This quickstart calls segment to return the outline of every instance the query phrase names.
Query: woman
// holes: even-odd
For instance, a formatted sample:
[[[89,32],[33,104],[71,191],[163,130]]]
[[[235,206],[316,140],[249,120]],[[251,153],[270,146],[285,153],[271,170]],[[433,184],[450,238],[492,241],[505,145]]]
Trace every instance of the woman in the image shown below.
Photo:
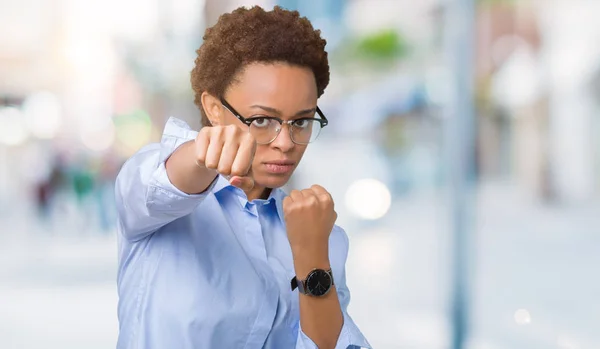
[[[191,75],[196,103],[201,112],[203,126],[198,134],[181,121],[171,118],[165,127],[161,143],[148,145],[127,161],[118,176],[116,191],[119,214],[119,310],[120,330],[118,348],[352,348],[370,346],[346,312],[350,297],[346,284],[344,267],[348,251],[348,240],[345,232],[334,224],[336,216],[332,199],[326,190],[318,185],[286,195],[280,188],[288,181],[310,142],[314,141],[328,121],[316,105],[330,79],[325,42],[306,18],[300,18],[298,13],[277,8],[269,12],[255,6],[250,9],[241,8],[222,16],[214,27],[207,30]]]

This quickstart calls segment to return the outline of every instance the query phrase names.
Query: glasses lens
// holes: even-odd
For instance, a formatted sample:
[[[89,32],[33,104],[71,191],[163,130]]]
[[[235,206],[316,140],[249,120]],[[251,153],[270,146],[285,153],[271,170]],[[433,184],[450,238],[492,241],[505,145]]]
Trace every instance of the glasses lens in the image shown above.
[[[250,125],[249,130],[252,135],[255,139],[257,143],[261,144],[265,144],[269,143],[275,139],[280,131],[281,125],[277,120],[268,118],[255,118]]]
[[[294,142],[301,144],[307,144],[315,141],[318,137],[321,131],[321,123],[317,120],[298,120],[292,124],[291,129],[291,135]]]

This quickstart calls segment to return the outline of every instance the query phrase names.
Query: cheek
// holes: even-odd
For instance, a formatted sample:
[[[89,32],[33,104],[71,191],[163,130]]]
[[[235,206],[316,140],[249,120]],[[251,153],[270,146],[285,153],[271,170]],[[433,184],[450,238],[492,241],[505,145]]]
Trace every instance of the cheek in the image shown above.
[[[257,145],[257,147],[254,155],[253,164],[255,166],[259,164],[264,160],[266,159],[264,154],[268,152],[268,147],[266,150],[264,145]]]
[[[301,146],[297,145],[294,153],[297,158],[298,161],[302,158],[307,148],[307,145],[305,145]]]

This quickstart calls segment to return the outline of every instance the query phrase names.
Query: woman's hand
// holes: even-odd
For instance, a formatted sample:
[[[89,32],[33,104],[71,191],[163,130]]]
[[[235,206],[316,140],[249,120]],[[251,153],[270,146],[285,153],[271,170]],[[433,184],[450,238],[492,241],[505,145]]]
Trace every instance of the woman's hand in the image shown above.
[[[330,234],[337,218],[337,214],[334,209],[334,203],[330,194],[322,187],[314,184],[311,188],[300,191],[294,190],[284,199],[283,204],[284,217],[286,222],[287,232],[295,261],[303,263],[308,262],[305,266],[309,269],[314,268],[328,267],[329,260],[328,253],[328,243]]]
[[[198,166],[213,170],[222,175],[230,177],[230,183],[246,191],[252,189],[254,185],[254,181],[251,175],[251,168],[256,149],[256,142],[253,136],[248,132],[234,125],[220,126],[203,127],[200,131],[195,141],[195,159]]]
[[[218,174],[228,176],[231,184],[247,191],[255,187],[251,172],[251,167],[256,149],[256,141],[248,132],[234,125],[227,126],[217,126],[203,127],[200,131],[195,140],[184,143],[169,158],[166,163],[167,174],[171,182],[180,190],[189,194],[203,193],[210,185]]]

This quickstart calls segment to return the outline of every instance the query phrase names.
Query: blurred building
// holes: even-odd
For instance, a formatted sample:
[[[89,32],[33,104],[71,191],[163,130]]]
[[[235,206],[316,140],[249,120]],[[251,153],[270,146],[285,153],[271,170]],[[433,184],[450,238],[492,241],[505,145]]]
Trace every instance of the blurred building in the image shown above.
[[[594,73],[598,71],[600,56],[596,47],[587,43],[600,34],[600,30],[592,8],[598,8],[598,2],[581,0],[576,3],[572,1],[538,1],[506,3],[502,2],[488,2],[480,7],[478,13],[478,59],[477,74],[479,103],[479,159],[483,176],[513,178],[527,189],[534,199],[570,202],[586,201],[598,195],[599,183],[598,143],[595,136],[598,131],[598,95],[593,93]]]
[[[20,194],[33,200],[37,186],[48,180],[54,166],[64,166],[66,171],[80,169],[93,173],[94,179],[101,181],[108,160],[122,161],[151,140],[157,140],[165,120],[170,115],[179,115],[198,124],[199,114],[193,103],[189,86],[189,72],[193,66],[194,50],[200,45],[203,28],[204,0],[157,1],[149,3],[144,1],[48,1],[28,0],[0,4],[0,54],[0,163],[0,197],[4,199]],[[18,204],[25,205],[31,200],[22,200]]]
[[[353,295],[352,314],[375,347],[447,348],[449,328],[447,313],[449,242],[446,169],[444,129],[452,121],[445,117],[444,107],[454,91],[448,90],[447,36],[454,30],[445,24],[446,0],[85,0],[22,0],[0,2],[0,256],[7,266],[0,272],[0,347],[104,348],[113,345],[118,327],[116,321],[114,213],[113,182],[123,161],[147,142],[158,141],[165,121],[172,114],[198,129],[200,114],[193,101],[189,75],[206,26],[214,24],[220,15],[242,5],[284,6],[306,15],[327,39],[332,81],[319,105],[331,122],[319,140],[308,148],[291,186],[304,188],[318,182],[334,195],[339,221],[352,239],[347,269]],[[478,199],[473,208],[476,218],[477,273],[473,293],[473,348],[599,348],[597,289],[593,275],[598,262],[597,205],[586,202],[600,198],[600,86],[600,0],[478,0],[474,33],[477,130]]]

